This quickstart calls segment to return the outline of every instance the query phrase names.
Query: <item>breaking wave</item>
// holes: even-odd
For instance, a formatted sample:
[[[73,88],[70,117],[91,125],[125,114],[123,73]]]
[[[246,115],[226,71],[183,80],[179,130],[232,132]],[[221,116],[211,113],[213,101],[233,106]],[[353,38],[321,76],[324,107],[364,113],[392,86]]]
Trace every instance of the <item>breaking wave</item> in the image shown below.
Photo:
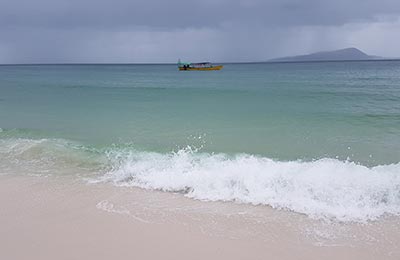
[[[368,167],[351,162],[327,158],[313,161],[278,161],[246,154],[232,155],[203,153],[187,148],[177,152],[163,153],[137,151],[129,147],[114,146],[102,149],[94,149],[60,139],[14,139],[0,139],[0,174],[16,172],[30,173],[73,174],[90,173],[95,174],[94,182],[110,182],[119,186],[129,186],[147,189],[181,193],[190,198],[208,201],[230,201],[260,205],[267,205],[277,209],[283,209],[305,214],[313,218],[331,219],[341,221],[355,221],[360,222],[375,220],[384,215],[400,215],[400,163]]]
[[[113,169],[100,178],[101,181],[108,181],[120,186],[129,186],[175,192],[179,192],[190,198],[211,201],[232,201],[257,205],[266,205],[279,209],[285,209],[305,214],[313,218],[325,218],[343,221],[361,221],[374,220],[386,214],[400,214],[400,164],[383,165],[370,168],[351,162],[345,162],[333,159],[322,159],[310,162],[294,161],[277,161],[267,158],[254,156],[245,154],[233,156],[222,154],[205,154],[195,152],[190,149],[185,149],[174,153],[165,154],[146,152],[131,152],[127,154],[110,153],[109,157],[113,162]]]

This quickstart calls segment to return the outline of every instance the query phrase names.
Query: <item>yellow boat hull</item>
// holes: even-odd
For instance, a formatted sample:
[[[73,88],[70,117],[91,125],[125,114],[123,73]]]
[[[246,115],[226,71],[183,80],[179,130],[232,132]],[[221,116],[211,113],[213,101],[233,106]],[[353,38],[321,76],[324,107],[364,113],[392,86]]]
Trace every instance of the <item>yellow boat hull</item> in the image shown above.
[[[189,71],[204,71],[217,70],[221,70],[223,67],[223,65],[217,65],[219,66],[206,67],[202,68],[200,67],[196,68],[192,68],[188,67],[188,68],[183,67],[179,67],[179,70],[182,71],[186,70]]]

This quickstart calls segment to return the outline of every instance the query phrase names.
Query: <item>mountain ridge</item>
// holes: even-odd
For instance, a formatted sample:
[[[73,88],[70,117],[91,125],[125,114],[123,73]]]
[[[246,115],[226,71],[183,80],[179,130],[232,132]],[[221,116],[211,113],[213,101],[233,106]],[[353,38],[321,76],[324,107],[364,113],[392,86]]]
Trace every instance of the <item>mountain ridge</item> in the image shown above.
[[[347,48],[330,51],[324,51],[303,55],[290,56],[272,59],[268,60],[270,62],[289,62],[310,61],[334,61],[357,60],[367,60],[382,59],[382,57],[375,56],[369,55],[358,49],[353,47],[349,47],[351,48]]]

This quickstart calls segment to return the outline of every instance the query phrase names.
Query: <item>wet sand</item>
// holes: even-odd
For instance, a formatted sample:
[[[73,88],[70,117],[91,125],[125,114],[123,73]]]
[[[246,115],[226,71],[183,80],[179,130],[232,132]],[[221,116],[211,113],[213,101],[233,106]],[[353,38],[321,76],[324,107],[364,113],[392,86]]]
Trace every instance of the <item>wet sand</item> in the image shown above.
[[[339,223],[314,220],[299,214],[276,210],[266,207],[217,202],[204,202],[188,199],[179,194],[174,194],[130,188],[117,187],[107,184],[87,184],[82,180],[66,177],[0,176],[0,259],[188,259],[400,259],[400,222],[398,218],[393,217],[366,224]]]

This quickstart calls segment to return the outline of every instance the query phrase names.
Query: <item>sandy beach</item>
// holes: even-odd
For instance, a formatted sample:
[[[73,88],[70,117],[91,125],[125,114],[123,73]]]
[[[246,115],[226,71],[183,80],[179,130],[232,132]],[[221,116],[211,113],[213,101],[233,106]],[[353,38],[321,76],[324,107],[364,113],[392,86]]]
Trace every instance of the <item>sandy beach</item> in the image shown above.
[[[367,224],[345,224],[314,220],[299,214],[275,210],[268,207],[252,206],[218,202],[202,202],[184,198],[181,194],[174,194],[130,188],[115,187],[107,184],[87,184],[83,181],[67,177],[51,177],[1,176],[0,181],[0,201],[1,205],[0,218],[0,259],[198,259],[389,259],[400,259],[400,249],[396,241],[400,241],[399,219],[389,219]]]

